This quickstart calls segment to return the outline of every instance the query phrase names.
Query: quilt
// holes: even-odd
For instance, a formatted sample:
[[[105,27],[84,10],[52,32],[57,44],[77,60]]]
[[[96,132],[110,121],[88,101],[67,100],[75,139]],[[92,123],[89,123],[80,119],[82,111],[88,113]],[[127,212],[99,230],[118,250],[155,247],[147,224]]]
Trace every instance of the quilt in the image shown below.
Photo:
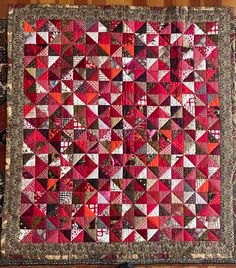
[[[125,261],[134,263],[227,261],[234,259],[233,176],[235,161],[233,151],[232,97],[234,86],[233,32],[232,10],[228,8],[173,8],[161,9],[144,7],[30,6],[10,9],[8,25],[8,66],[7,102],[8,127],[1,249],[3,258],[13,261],[56,261],[60,263],[120,263]]]

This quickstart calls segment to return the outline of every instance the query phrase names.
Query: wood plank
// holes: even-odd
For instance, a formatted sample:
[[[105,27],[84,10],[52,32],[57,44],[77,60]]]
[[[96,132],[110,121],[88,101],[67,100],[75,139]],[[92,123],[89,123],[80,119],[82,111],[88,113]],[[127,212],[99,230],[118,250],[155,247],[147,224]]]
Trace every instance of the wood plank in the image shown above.
[[[206,265],[202,264],[196,265],[167,265],[161,264],[163,265],[135,265],[135,268],[185,268],[183,267],[192,268],[230,268],[236,267],[236,265],[232,264],[226,265],[228,264],[222,265],[223,264],[213,265]],[[34,266],[27,266],[27,268],[114,268],[118,266],[112,265],[114,266],[110,265],[45,265],[39,266],[41,265],[38,265]],[[20,268],[20,266],[11,266],[11,268]],[[0,266],[4,268],[9,268],[9,266]],[[22,268],[26,268],[26,266],[21,266]]]
[[[57,3],[64,4],[72,4],[70,5],[77,4],[75,5],[82,4],[107,5],[114,5],[112,4],[121,5],[143,5],[163,7],[170,6],[183,6],[181,5],[188,6],[231,6],[235,8],[235,16],[236,14],[236,0],[2,0],[1,3],[0,13],[0,17],[7,17],[8,4],[25,4],[30,3],[53,4]]]

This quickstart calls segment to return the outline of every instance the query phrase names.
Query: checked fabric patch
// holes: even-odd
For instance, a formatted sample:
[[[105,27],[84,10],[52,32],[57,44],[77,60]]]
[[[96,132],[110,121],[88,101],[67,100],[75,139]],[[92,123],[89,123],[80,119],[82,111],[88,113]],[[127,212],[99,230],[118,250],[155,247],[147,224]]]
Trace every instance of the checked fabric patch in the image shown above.
[[[4,235],[2,252],[7,256],[20,256],[27,259],[78,259],[84,262],[92,257],[95,261],[143,260],[186,258],[229,258],[233,251],[232,222],[232,194],[231,171],[228,167],[232,164],[232,141],[228,134],[232,127],[229,95],[233,87],[230,64],[230,10],[225,8],[199,9],[163,9],[112,7],[96,9],[92,7],[72,8],[27,6],[10,10],[10,15],[22,26],[18,30],[12,22],[9,27],[13,32],[10,52],[15,62],[10,73],[9,134],[7,171],[8,175],[5,215],[3,219]],[[12,234],[12,227],[17,228]]]

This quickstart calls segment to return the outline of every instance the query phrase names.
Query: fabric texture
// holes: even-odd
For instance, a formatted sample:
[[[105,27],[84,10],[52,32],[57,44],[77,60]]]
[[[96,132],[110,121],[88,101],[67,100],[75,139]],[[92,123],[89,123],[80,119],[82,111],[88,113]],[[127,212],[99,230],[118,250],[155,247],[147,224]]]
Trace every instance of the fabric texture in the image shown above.
[[[8,109],[7,181],[6,185],[2,243],[2,255],[15,260],[20,256],[25,260],[44,259],[73,261],[91,263],[118,263],[125,261],[137,263],[168,262],[181,262],[180,255],[188,262],[194,262],[234,260],[233,199],[232,170],[227,167],[233,165],[231,95],[234,77],[232,72],[234,40],[234,23],[230,24],[231,10],[226,8],[159,9],[118,7],[102,8],[85,7],[79,8],[66,7],[62,13],[61,7],[29,6],[10,10],[10,16],[23,27],[18,27],[9,20],[9,59],[14,58],[14,65],[9,67],[8,94],[10,98]],[[46,13],[47,19],[41,17]],[[13,226],[17,228],[11,232]]]
[[[6,97],[7,93],[6,89],[7,79],[7,20],[0,20],[0,116],[0,170],[0,220],[2,217],[3,201],[4,189],[5,167],[5,161],[6,147],[5,149],[6,142],[6,138],[7,116],[7,108]],[[0,229],[0,234],[1,232],[1,227]],[[1,219],[0,222],[1,224]]]

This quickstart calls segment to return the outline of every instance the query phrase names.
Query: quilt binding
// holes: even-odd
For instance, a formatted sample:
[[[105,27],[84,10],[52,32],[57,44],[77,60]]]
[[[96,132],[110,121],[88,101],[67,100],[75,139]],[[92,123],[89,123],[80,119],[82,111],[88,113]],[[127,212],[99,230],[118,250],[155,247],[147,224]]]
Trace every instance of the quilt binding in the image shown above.
[[[231,72],[229,39],[231,8],[169,8],[160,9],[144,7],[135,7],[117,6],[106,8],[91,6],[52,6],[46,5],[42,7],[29,5],[23,8],[9,10],[10,19],[8,28],[9,46],[8,53],[9,57],[14,59],[14,64],[8,74],[8,131],[9,135],[7,139],[6,184],[4,216],[3,221],[3,236],[1,240],[3,255],[24,257],[32,259],[70,260],[75,259],[82,263],[119,263],[125,261],[130,261],[136,263],[150,263],[156,260],[158,253],[166,252],[170,254],[169,258],[171,262],[178,258],[192,258],[197,260],[204,258],[231,258],[234,245],[233,220],[232,205],[232,171],[229,167],[233,166],[232,135],[232,126],[231,95],[231,90],[233,86],[233,72]],[[22,123],[23,118],[21,112],[23,98],[22,93],[17,91],[23,88],[23,65],[21,61],[23,57],[23,21],[28,19],[32,20],[37,18],[82,19],[110,19],[118,17],[122,19],[147,20],[166,22],[177,20],[183,21],[188,20],[193,22],[214,21],[219,21],[220,25],[219,42],[220,78],[220,85],[222,137],[221,146],[222,153],[221,158],[222,182],[221,186],[222,208],[221,224],[222,228],[222,242],[215,244],[211,242],[190,242],[186,243],[165,241],[146,243],[121,243],[109,244],[110,250],[107,250],[107,243],[55,244],[23,244],[18,242],[18,223],[20,203],[17,197],[16,203],[12,202],[13,198],[19,196],[20,191],[19,187],[21,163]],[[116,259],[106,257],[108,251],[117,253]],[[16,244],[11,246],[8,242]]]

